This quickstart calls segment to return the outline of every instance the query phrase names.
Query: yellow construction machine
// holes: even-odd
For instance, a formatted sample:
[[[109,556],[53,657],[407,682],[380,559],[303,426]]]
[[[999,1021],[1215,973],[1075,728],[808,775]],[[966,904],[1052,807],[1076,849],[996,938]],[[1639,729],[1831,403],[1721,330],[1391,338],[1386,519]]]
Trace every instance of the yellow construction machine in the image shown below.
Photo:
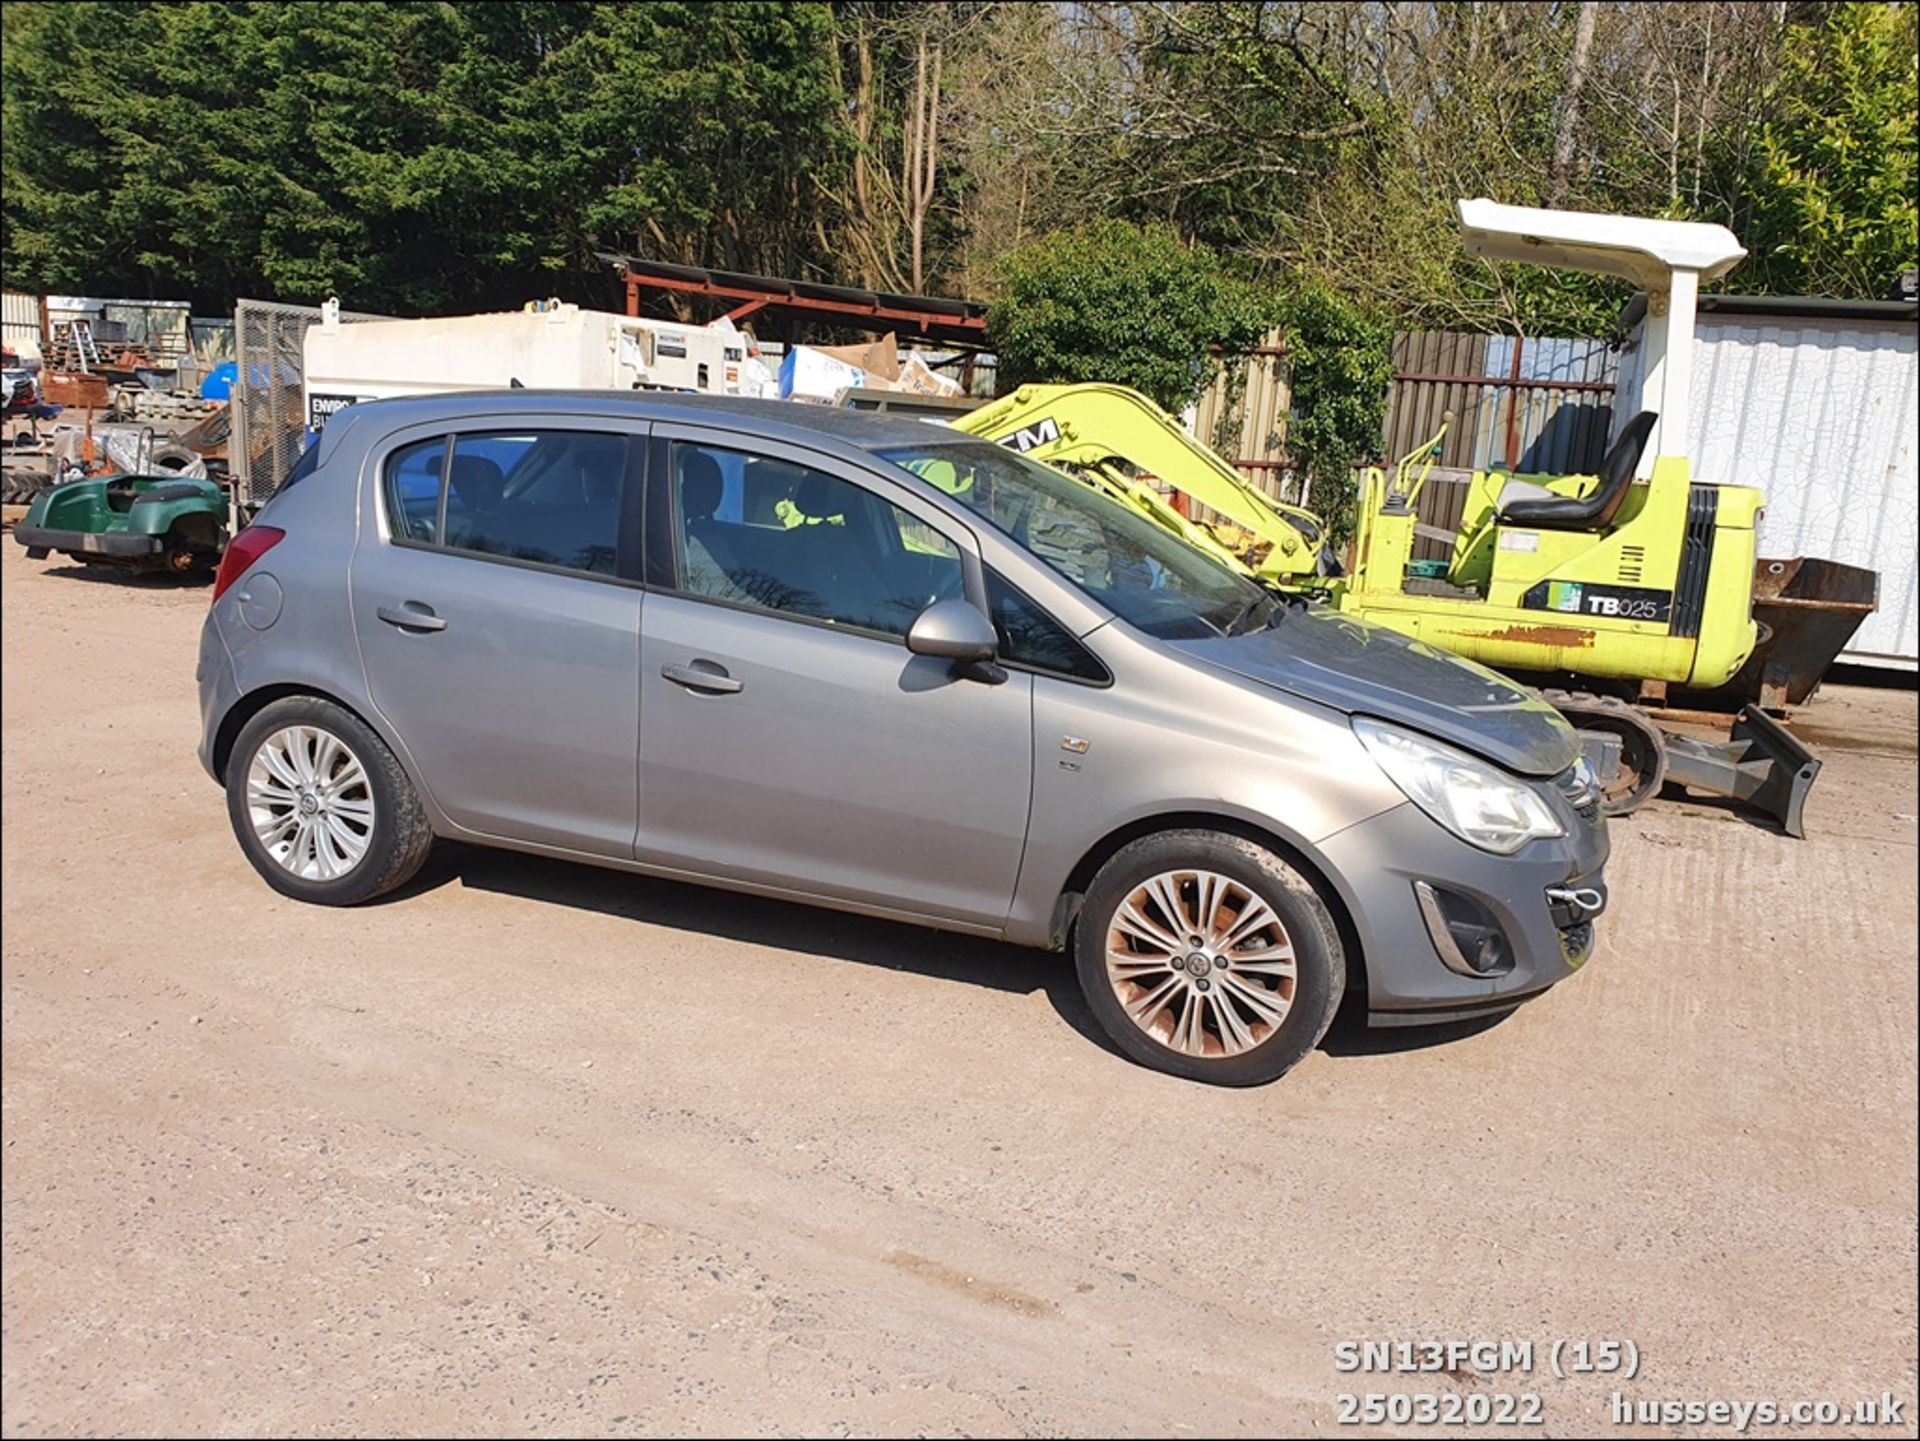
[[[1685,452],[1694,311],[1699,284],[1725,274],[1745,253],[1731,232],[1717,225],[1526,209],[1475,199],[1458,205],[1463,241],[1474,254],[1632,278],[1649,296],[1642,412],[1626,421],[1597,475],[1515,476],[1491,469],[1474,475],[1444,575],[1412,564],[1418,501],[1446,429],[1405,457],[1391,471],[1369,470],[1363,478],[1351,572],[1344,573],[1324,544],[1325,526],[1312,513],[1269,498],[1144,397],[1120,386],[1031,385],[957,420],[955,426],[1070,470],[1249,575],[1530,680],[1586,735],[1615,813],[1631,812],[1669,780],[1749,801],[1801,834],[1801,806],[1820,764],[1805,746],[1755,706],[1741,712],[1729,743],[1713,744],[1665,732],[1631,700],[1646,681],[1710,691],[1740,671],[1759,635],[1752,614],[1757,521],[1764,498],[1750,487],[1696,483]],[[1225,519],[1202,522],[1161,489],[1167,486]]]

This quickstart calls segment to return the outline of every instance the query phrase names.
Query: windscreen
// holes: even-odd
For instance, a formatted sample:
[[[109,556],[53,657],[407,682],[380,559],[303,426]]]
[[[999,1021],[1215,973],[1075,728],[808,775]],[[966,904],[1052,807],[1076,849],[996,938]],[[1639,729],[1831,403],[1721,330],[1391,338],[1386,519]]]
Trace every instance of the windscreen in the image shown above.
[[[1088,484],[994,444],[982,441],[887,448],[878,456],[939,487],[1090,596],[1143,631],[1168,640],[1232,633],[1267,622],[1274,608],[1269,593]]]

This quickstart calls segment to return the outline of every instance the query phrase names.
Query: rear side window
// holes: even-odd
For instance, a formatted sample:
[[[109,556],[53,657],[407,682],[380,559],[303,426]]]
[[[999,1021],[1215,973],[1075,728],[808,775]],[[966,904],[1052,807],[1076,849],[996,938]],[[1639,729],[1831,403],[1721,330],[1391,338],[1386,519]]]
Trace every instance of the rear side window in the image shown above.
[[[395,538],[454,551],[607,575],[615,574],[628,450],[624,436],[580,431],[471,432],[406,446],[389,457],[385,480],[388,510]]]
[[[1044,672],[1100,683],[1111,679],[1105,667],[1073,635],[996,572],[987,571],[987,593],[991,615],[998,637],[1002,661]]]

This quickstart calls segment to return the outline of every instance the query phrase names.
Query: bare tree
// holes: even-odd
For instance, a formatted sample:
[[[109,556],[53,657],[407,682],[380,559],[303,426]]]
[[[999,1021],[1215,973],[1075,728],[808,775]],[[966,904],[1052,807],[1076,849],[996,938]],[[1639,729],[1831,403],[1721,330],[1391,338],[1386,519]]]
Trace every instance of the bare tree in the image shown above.
[[[1591,54],[1598,7],[1594,0],[1581,0],[1578,9],[1572,46],[1569,53],[1552,158],[1552,177],[1547,196],[1548,205],[1558,205],[1567,193],[1579,123],[1581,93],[1584,87]]]
[[[846,193],[834,197],[843,214],[846,237],[865,285],[900,290],[924,290],[934,269],[932,225],[945,193],[942,146],[954,56],[975,46],[1001,6],[979,3],[907,5],[857,3],[840,6],[842,45],[836,59],[853,148]],[[890,149],[897,155],[897,164],[884,158]]]

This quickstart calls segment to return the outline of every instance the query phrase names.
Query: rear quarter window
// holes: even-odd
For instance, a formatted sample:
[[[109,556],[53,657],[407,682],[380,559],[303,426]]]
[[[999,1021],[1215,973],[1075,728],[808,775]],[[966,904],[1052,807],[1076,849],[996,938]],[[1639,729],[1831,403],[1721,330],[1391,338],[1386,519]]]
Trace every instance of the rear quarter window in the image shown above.
[[[443,436],[401,447],[388,457],[385,468],[385,496],[393,538],[420,544],[436,544],[439,538],[441,483],[447,444]]]
[[[319,462],[320,441],[317,437],[306,448],[281,482],[279,490],[283,491],[290,488],[313,473],[318,468]]]

